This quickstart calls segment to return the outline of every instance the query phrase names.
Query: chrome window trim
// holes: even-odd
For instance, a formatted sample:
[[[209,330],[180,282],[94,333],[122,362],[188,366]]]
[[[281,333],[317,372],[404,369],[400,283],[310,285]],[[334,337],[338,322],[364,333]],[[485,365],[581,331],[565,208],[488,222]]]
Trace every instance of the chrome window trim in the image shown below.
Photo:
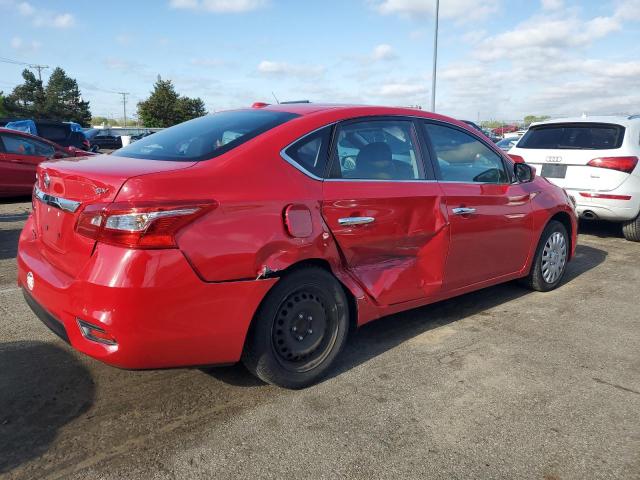
[[[34,188],[34,198],[35,198],[45,204],[59,209],[71,213],[75,213],[80,206],[81,202],[74,201],[48,194],[40,190],[37,185]]]
[[[411,119],[427,121],[449,125],[460,129],[460,125],[441,119],[435,119],[418,115],[396,114],[386,114],[384,115],[367,115],[355,117],[351,117],[334,121],[313,130],[296,139],[281,149],[280,156],[288,163],[302,173],[311,178],[318,181],[329,182],[381,182],[404,183],[460,183],[474,185],[486,184],[499,185],[511,185],[514,183],[471,182],[449,181],[442,181],[435,179],[411,179],[395,180],[391,179],[387,180],[377,179],[342,179],[323,178],[318,176],[307,170],[286,154],[286,150],[298,142],[311,135],[323,129],[337,125],[343,122],[354,121],[362,121],[369,118],[386,117],[399,117],[405,119]],[[503,152],[499,152],[489,146],[489,143],[478,136],[474,130],[470,131],[465,129],[465,132],[476,138],[505,161],[506,157]],[[421,132],[415,132],[419,135]]]

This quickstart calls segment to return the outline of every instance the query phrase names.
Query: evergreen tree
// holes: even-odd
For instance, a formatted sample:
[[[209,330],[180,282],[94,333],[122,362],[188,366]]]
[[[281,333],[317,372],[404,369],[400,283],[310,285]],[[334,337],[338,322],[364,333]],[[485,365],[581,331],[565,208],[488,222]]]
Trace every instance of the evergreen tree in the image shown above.
[[[49,118],[64,121],[73,121],[85,126],[89,126],[91,117],[89,106],[89,102],[83,101],[76,80],[68,77],[62,68],[57,67],[50,76],[45,92],[45,115]]]
[[[138,116],[142,122],[147,127],[169,127],[177,124],[206,114],[204,103],[200,98],[192,98],[180,96],[176,91],[171,80],[163,80],[159,75],[152,92],[148,99],[138,103]]]
[[[45,111],[45,94],[42,82],[35,77],[34,73],[27,69],[22,72],[24,83],[15,87],[12,93],[6,99],[5,104],[9,113],[21,117],[46,118]]]

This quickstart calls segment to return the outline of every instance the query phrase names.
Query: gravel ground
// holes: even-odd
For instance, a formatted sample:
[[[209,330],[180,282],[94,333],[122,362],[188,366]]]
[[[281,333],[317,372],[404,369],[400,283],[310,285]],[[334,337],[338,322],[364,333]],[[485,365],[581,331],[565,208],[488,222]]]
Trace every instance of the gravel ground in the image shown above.
[[[640,318],[638,311],[640,245],[623,240],[614,226],[588,225],[580,236],[578,253],[561,288],[548,294],[530,292],[511,283],[379,320],[354,333],[331,378],[303,391],[288,391],[261,384],[240,367],[133,372],[114,369],[76,353],[56,337],[28,310],[15,283],[15,254],[18,235],[31,203],[19,201],[0,204],[0,477],[20,479],[48,478],[85,479],[173,478],[177,479],[246,478],[521,478],[560,479],[640,478]]]

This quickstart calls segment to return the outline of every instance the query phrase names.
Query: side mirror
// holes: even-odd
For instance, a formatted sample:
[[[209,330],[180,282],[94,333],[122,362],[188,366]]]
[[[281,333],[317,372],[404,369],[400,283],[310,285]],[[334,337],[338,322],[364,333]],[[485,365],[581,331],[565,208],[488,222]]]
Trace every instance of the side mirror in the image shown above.
[[[516,178],[519,183],[528,183],[533,181],[535,177],[535,169],[531,166],[527,164],[523,163],[514,163],[514,173]]]

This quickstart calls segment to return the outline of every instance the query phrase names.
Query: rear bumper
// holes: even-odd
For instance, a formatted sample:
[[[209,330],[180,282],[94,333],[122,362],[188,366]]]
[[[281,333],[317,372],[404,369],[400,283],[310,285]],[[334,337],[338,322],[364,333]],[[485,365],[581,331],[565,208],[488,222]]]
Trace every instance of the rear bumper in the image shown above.
[[[262,299],[277,279],[207,283],[200,280],[179,250],[136,251],[101,244],[74,279],[51,266],[41,255],[41,243],[30,234],[30,219],[20,239],[18,254],[18,284],[25,290],[27,302],[42,321],[59,336],[83,353],[109,364],[123,368],[139,369],[232,363],[239,360],[251,320]],[[113,346],[86,339],[80,331],[77,319],[100,327],[117,342]],[[33,289],[28,288],[27,275],[30,271],[33,276]]]
[[[573,189],[567,189],[567,193],[573,197],[576,201],[576,212],[580,218],[589,218],[593,214],[598,219],[614,221],[622,221],[631,220],[637,217],[640,212],[640,188],[636,191],[630,191],[621,187],[615,190],[606,192],[592,192],[595,193],[603,193],[613,195],[626,195],[632,198],[628,200],[622,200],[602,198],[591,198],[580,195],[580,192],[585,192],[585,190]]]

